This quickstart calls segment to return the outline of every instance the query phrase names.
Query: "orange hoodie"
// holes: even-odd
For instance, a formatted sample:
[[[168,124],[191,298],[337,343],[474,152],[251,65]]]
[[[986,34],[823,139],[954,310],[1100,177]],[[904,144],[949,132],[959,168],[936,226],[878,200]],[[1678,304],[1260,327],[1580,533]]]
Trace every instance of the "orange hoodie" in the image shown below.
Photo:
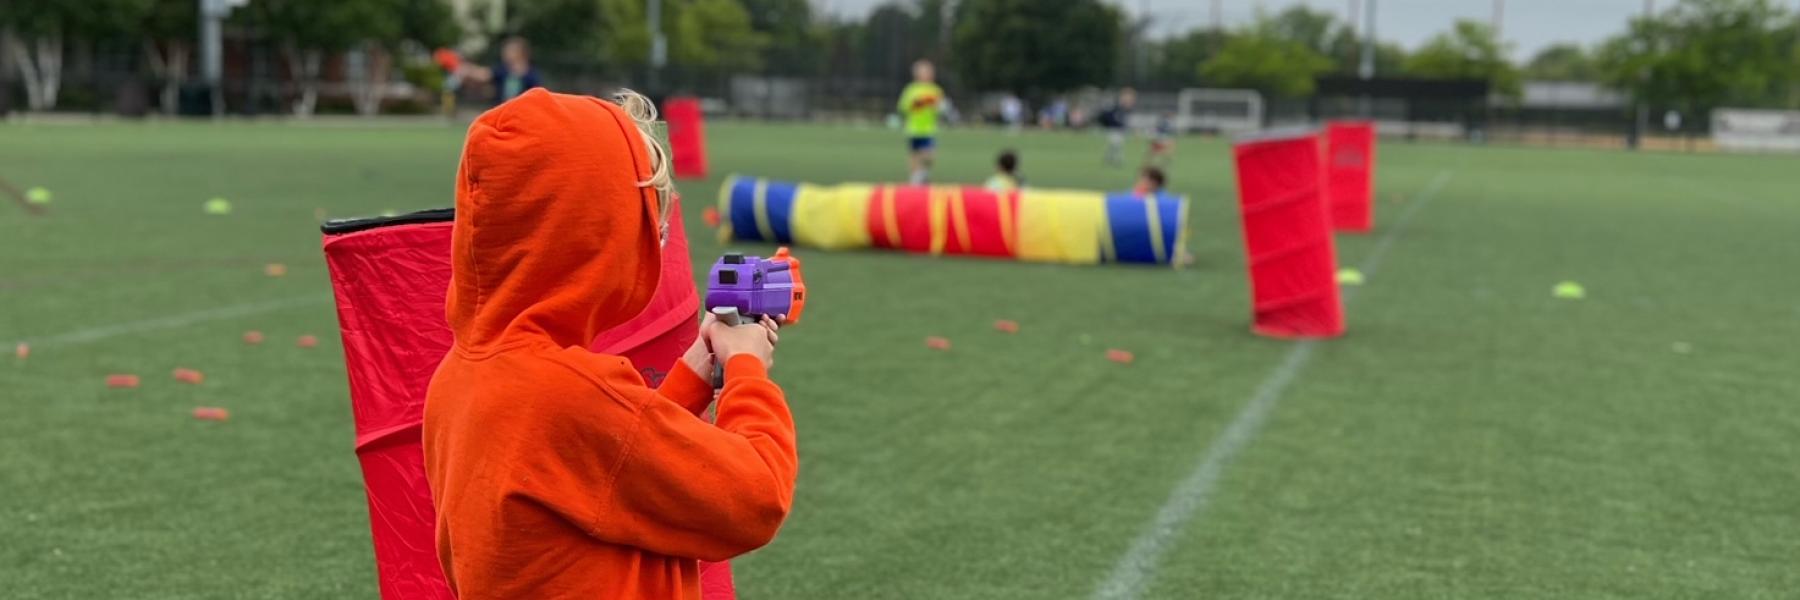
[[[600,332],[629,320],[647,303],[658,283],[659,253],[655,192],[635,185],[650,176],[648,155],[634,123],[621,108],[598,99],[533,90],[482,115],[469,129],[457,181],[452,284],[446,310],[456,340],[428,387],[423,434],[427,473],[437,514],[437,549],[448,580],[461,599],[700,598],[697,559],[722,561],[769,543],[790,509],[798,466],[794,427],[782,393],[754,356],[730,358],[714,426],[697,416],[713,398],[709,383],[679,363],[659,389],[648,388],[637,371],[622,357],[590,353],[583,346]]]

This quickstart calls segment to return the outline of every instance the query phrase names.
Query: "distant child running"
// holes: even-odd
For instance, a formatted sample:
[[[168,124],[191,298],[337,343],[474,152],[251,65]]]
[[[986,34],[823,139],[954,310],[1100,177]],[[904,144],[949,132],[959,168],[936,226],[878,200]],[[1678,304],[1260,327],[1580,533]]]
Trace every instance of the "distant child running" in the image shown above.
[[[1008,149],[1001,152],[996,160],[996,172],[985,182],[984,187],[990,191],[999,192],[1008,192],[1016,190],[1023,186],[1023,181],[1018,175],[1018,157],[1013,150]]]
[[[539,73],[531,61],[529,44],[523,37],[514,36],[506,39],[502,46],[500,63],[491,68],[475,66],[468,69],[467,79],[494,84],[495,89],[494,103],[499,104],[515,98],[532,89],[542,87],[543,83]]]
[[[645,97],[626,91],[616,103],[586,96],[553,94],[539,88],[482,114],[468,129],[456,181],[451,283],[446,310],[454,341],[427,388],[422,435],[427,478],[436,512],[436,550],[451,591],[461,600],[600,598],[701,599],[699,560],[722,561],[769,543],[792,507],[798,464],[795,429],[783,392],[767,375],[777,337],[772,320],[766,325],[728,326],[711,319],[699,325],[701,335],[658,387],[652,389],[628,360],[585,348],[598,334],[634,318],[659,286],[662,241],[671,201],[668,154],[648,131],[656,112]],[[714,425],[700,417],[714,401],[713,366],[724,366]]]
[[[1173,117],[1168,113],[1162,113],[1158,119],[1149,146],[1149,151],[1145,159],[1146,165],[1157,166],[1166,165],[1173,156],[1175,148],[1175,138],[1176,132]]]
[[[932,165],[938,121],[946,99],[941,88],[934,83],[935,74],[933,64],[926,60],[919,60],[912,65],[913,82],[904,88],[898,103],[898,109],[904,116],[904,128],[908,137],[910,174],[909,183],[919,185],[927,183]]]
[[[1123,166],[1123,147],[1129,132],[1130,113],[1135,104],[1136,97],[1135,90],[1131,88],[1124,88],[1119,93],[1117,103],[1111,108],[1101,113],[1098,123],[1105,129],[1107,136],[1107,146],[1103,161],[1110,166]]]

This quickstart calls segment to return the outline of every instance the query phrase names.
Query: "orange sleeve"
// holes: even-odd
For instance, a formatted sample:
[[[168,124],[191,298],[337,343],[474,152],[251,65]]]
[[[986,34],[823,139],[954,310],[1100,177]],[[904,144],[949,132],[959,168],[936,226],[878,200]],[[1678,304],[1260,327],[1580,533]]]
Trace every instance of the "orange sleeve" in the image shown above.
[[[657,390],[658,394],[678,404],[696,416],[703,414],[706,408],[714,400],[714,389],[711,382],[705,377],[694,372],[684,361],[678,360]]]
[[[728,360],[726,382],[721,394],[716,424],[707,424],[677,402],[660,397],[650,398],[643,408],[615,475],[606,489],[599,516],[589,531],[597,538],[666,555],[721,562],[770,542],[791,508],[798,466],[795,430],[782,390],[767,378],[765,367],[753,356],[736,356]]]

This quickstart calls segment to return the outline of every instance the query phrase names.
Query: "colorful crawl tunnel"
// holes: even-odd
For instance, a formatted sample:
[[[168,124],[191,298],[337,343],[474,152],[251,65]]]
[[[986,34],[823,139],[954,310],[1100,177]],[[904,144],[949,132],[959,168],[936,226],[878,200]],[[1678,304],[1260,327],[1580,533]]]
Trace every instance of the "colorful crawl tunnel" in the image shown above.
[[[886,248],[931,255],[967,255],[1070,264],[1126,263],[1175,264],[1184,247],[1187,198],[1168,194],[1146,197],[1130,192],[1107,193],[1030,188],[1000,193],[979,187],[846,184],[827,186],[734,176],[726,178],[720,193],[721,234],[725,239],[790,244],[823,249]]]

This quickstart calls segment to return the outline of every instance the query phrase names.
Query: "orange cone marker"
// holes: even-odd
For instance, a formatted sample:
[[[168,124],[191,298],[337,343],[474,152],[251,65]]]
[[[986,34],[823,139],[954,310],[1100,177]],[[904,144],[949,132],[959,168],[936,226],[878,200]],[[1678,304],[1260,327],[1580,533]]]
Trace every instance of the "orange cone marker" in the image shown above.
[[[106,385],[110,388],[135,388],[139,386],[140,382],[140,378],[136,375],[124,374],[113,374],[106,377]]]
[[[242,339],[245,344],[254,345],[261,344],[264,340],[264,336],[262,332],[254,330],[244,332]]]
[[[28,358],[30,352],[30,348],[28,344],[24,342],[17,343],[15,350],[15,358],[22,360]]]
[[[204,381],[204,375],[200,372],[196,370],[184,368],[177,368],[173,370],[172,376],[176,380],[185,383],[198,385]]]

